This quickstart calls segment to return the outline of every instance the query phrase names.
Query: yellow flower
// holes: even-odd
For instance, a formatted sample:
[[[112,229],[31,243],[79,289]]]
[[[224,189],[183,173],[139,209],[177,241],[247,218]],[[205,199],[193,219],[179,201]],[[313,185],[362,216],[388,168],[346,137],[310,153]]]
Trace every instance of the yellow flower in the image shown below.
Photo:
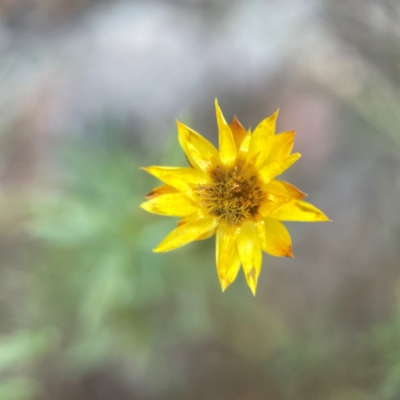
[[[194,241],[209,238],[216,233],[216,260],[218,276],[223,291],[235,280],[241,265],[248,285],[254,295],[262,265],[262,251],[274,256],[282,256],[293,257],[290,235],[281,221],[329,221],[328,217],[313,205],[302,200],[306,195],[294,186],[286,182],[274,179],[300,158],[299,152],[291,154],[295,132],[289,131],[275,135],[275,127],[278,111],[261,122],[252,133],[246,131],[235,117],[228,125],[215,99],[216,114],[219,136],[219,151],[206,139],[182,123],[177,122],[179,141],[191,167],[170,167],[150,166],[143,169],[165,183],[151,192],[141,207],[149,212],[162,215],[181,217],[177,227],[154,249],[155,253],[170,251]]]

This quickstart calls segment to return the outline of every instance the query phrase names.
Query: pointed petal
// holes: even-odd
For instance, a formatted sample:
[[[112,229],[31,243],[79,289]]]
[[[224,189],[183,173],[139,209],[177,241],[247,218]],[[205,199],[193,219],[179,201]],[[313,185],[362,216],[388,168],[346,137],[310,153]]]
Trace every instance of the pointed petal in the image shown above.
[[[193,205],[192,201],[186,196],[180,193],[173,193],[159,196],[152,199],[141,204],[140,207],[147,211],[151,213],[162,215],[171,216],[180,216],[180,217],[192,214],[197,210],[197,207]]]
[[[273,182],[278,182],[282,184],[285,188],[290,196],[293,198],[301,200],[307,196],[307,194],[303,192],[299,189],[293,185],[287,182],[279,180],[277,180]]]
[[[257,222],[256,225],[257,231],[261,246],[261,249],[271,255],[281,257],[293,257],[292,249],[291,238],[289,233],[285,227],[280,221],[271,218],[267,218]]]
[[[239,256],[244,272],[247,283],[255,297],[258,278],[261,271],[262,261],[262,255],[259,241],[255,225],[252,221],[246,221],[242,226],[240,234],[237,240],[237,247]]]
[[[226,258],[226,263],[224,267],[226,271],[223,277],[218,273],[222,292],[224,292],[230,284],[234,282],[237,277],[238,273],[240,269],[240,260],[237,252],[236,245],[229,254],[229,257]]]
[[[195,240],[206,233],[212,230],[216,227],[217,223],[216,218],[212,217],[207,217],[202,219],[193,221],[176,228],[152,251],[157,252],[165,252],[170,251],[185,245]]]
[[[171,167],[152,166],[148,167],[142,167],[142,169],[159,179],[168,185],[173,187],[182,192],[190,191],[199,184],[205,184],[209,182],[210,178],[203,172],[199,170],[193,168]]]
[[[283,204],[286,204],[283,202],[277,202],[270,200],[266,199],[260,206],[258,210],[258,214],[262,217],[264,218],[269,216],[276,212]]]
[[[150,199],[157,197],[161,195],[168,194],[176,193],[178,192],[177,189],[176,189],[171,186],[167,185],[163,185],[155,188],[147,195],[144,197],[148,200],[152,200]]]
[[[191,168],[196,168],[194,164],[193,165],[193,161],[191,161],[186,153],[185,152],[185,157],[188,163]]]
[[[272,180],[272,181],[265,185],[263,189],[266,194],[266,196],[264,200],[259,207],[258,212],[262,217],[267,217],[272,213],[278,210],[281,206],[287,202],[292,200],[292,198],[288,192],[283,184],[276,180]]]
[[[282,200],[288,201],[292,199],[286,188],[280,181],[276,180],[271,180],[269,183],[264,186],[264,190],[267,194],[268,199],[276,202],[277,201],[284,201]]]
[[[199,209],[194,213],[184,217],[179,221],[177,226],[179,227],[183,225],[184,224],[198,220],[206,217],[203,212]],[[214,228],[214,229],[208,232],[207,232],[196,239],[194,240],[203,240],[208,238],[212,236],[216,233],[216,228]]]
[[[249,131],[243,139],[241,144],[240,147],[240,152],[245,153],[247,153],[250,145],[251,139],[251,132]]]
[[[236,116],[234,116],[229,125],[230,129],[231,129],[236,146],[236,147],[239,151],[242,142],[246,135],[246,131],[239,121]]]
[[[281,174],[292,165],[301,157],[301,153],[295,153],[283,159],[278,159],[269,164],[260,170],[259,173],[261,180],[265,183],[267,183],[277,176]]]
[[[217,122],[219,134],[219,148],[220,158],[222,162],[226,165],[232,165],[236,159],[237,151],[236,145],[233,136],[232,132],[223,115],[218,103],[217,99],[215,99],[215,105]]]
[[[329,221],[330,219],[320,210],[311,204],[303,201],[294,200],[285,204],[272,214],[271,213],[271,217],[279,220],[288,221],[320,222]]]
[[[280,133],[274,136],[273,143],[269,154],[265,161],[265,165],[277,159],[287,157],[291,153],[293,146],[296,131],[290,131],[286,132]],[[260,163],[260,169],[262,166]]]
[[[237,252],[236,245],[236,241],[241,229],[235,229],[224,224],[220,224],[217,230],[216,247],[216,256],[217,270],[222,290],[223,291],[236,279],[240,266],[240,261]]]
[[[194,240],[199,241],[204,240],[209,238],[215,235],[216,233],[216,228],[212,229],[211,231],[207,232],[196,239]]]
[[[177,120],[178,135],[178,139],[188,159],[190,164],[206,172],[216,164],[219,162],[219,155],[217,149],[207,140],[199,134]]]
[[[252,136],[248,152],[248,159],[252,158],[258,154],[257,162],[257,166],[263,164],[267,157],[271,149],[273,142],[274,138],[276,121],[278,114],[278,109],[274,114],[260,122],[253,133]]]
[[[185,216],[180,219],[177,225],[178,227],[189,222],[193,222],[193,221],[201,219],[206,217],[203,212],[199,209],[198,209],[193,213]]]

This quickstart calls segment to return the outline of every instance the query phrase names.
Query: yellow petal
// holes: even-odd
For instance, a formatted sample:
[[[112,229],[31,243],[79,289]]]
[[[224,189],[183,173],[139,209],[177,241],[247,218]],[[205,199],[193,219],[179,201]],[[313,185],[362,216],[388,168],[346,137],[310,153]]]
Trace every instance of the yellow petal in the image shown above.
[[[240,152],[245,153],[247,153],[250,145],[251,139],[251,132],[249,131],[243,139],[241,144],[240,147]]]
[[[225,265],[226,271],[224,275],[222,276],[218,273],[222,292],[224,292],[230,284],[234,282],[237,276],[240,269],[240,261],[236,247],[234,247],[225,261]]]
[[[161,195],[175,193],[179,192],[174,188],[171,186],[167,185],[163,185],[153,189],[149,194],[144,197],[148,200],[157,197]]]
[[[278,182],[282,184],[285,188],[289,195],[293,198],[301,200],[307,196],[307,194],[303,192],[299,189],[293,185],[289,183],[284,181],[277,180],[273,182]]]
[[[180,217],[192,214],[197,210],[197,207],[193,205],[193,204],[188,197],[180,193],[174,193],[170,194],[167,194],[152,198],[152,199],[141,204],[140,207],[149,212],[156,214],[170,216],[180,216]]]
[[[194,213],[189,215],[182,218],[181,219],[178,223],[178,227],[189,222],[191,222],[206,217],[203,212],[199,209]],[[203,240],[208,238],[212,236],[216,233],[216,229],[214,227],[214,229],[208,232],[207,232],[196,239],[194,240]]]
[[[283,184],[276,180],[272,180],[272,181],[265,185],[264,184],[263,190],[266,194],[265,198],[259,207],[258,212],[262,217],[266,217],[275,211],[285,203],[292,200],[292,198],[287,191]]]
[[[279,158],[285,158],[291,153],[293,146],[296,131],[289,131],[287,132],[280,133],[274,136],[273,143],[269,154],[265,161],[265,164],[269,163]],[[261,164],[258,165],[262,168]]]
[[[214,229],[208,232],[207,232],[196,239],[194,240],[199,241],[204,240],[209,238],[216,234],[216,228],[214,228]]]
[[[242,225],[240,234],[237,240],[237,247],[239,256],[244,272],[247,283],[254,295],[256,294],[256,290],[258,278],[261,271],[262,261],[262,255],[259,240],[254,222],[250,221],[247,221]]]
[[[237,253],[236,242],[240,230],[232,228],[225,224],[220,224],[217,230],[216,247],[216,258],[217,270],[222,290],[223,291],[236,279],[240,266],[240,261]]]
[[[263,201],[258,210],[258,214],[263,217],[267,217],[269,216],[278,210],[285,203],[279,202],[277,202],[270,200],[267,199]]]
[[[181,218],[178,223],[178,227],[189,222],[193,222],[193,221],[201,219],[205,217],[204,213],[199,209],[197,209],[196,212],[193,213],[185,216]]]
[[[258,154],[257,162],[257,166],[263,164],[267,157],[271,149],[272,144],[274,140],[275,129],[276,121],[278,114],[278,109],[274,114],[260,122],[260,123],[253,132],[248,152],[248,159],[252,158]]]
[[[291,221],[318,222],[329,221],[329,218],[320,210],[311,204],[306,202],[297,200],[294,200],[285,204],[270,216],[278,220]]]
[[[280,221],[270,218],[266,218],[256,223],[257,231],[261,246],[261,249],[269,254],[274,256],[287,257],[293,257],[292,249],[291,238],[289,233],[285,227]]]
[[[230,129],[231,129],[236,146],[236,147],[239,151],[241,144],[246,135],[246,131],[239,121],[236,116],[234,116],[229,125]]]
[[[282,159],[278,159],[269,164],[260,170],[259,173],[261,180],[265,183],[267,183],[277,176],[281,174],[292,165],[301,157],[301,153],[295,153]]]
[[[156,252],[165,252],[173,250],[177,248],[185,245],[195,240],[206,233],[212,230],[216,227],[217,223],[216,218],[212,217],[207,217],[202,219],[193,221],[182,225],[173,230],[153,251]]]
[[[159,179],[168,185],[173,187],[182,192],[190,191],[199,184],[205,184],[209,182],[210,178],[206,174],[199,170],[192,168],[170,167],[151,166],[149,167],[142,167],[142,169]]]
[[[191,165],[200,169],[205,172],[206,172],[216,164],[219,163],[219,155],[217,149],[207,140],[199,134],[177,120],[178,135],[178,139]]]
[[[292,197],[288,192],[285,186],[286,185],[283,185],[281,181],[276,180],[272,180],[267,184],[265,185],[263,189],[266,193],[267,198],[270,200],[277,202],[285,201],[285,202],[290,200],[293,198]]]
[[[219,134],[219,148],[220,158],[222,162],[226,165],[232,165],[236,159],[237,151],[236,145],[234,139],[232,132],[223,115],[218,103],[217,99],[215,99],[215,105],[217,122]]]
[[[185,152],[185,157],[187,161],[191,168],[196,168],[196,167],[193,162],[194,161],[191,161],[186,153]]]

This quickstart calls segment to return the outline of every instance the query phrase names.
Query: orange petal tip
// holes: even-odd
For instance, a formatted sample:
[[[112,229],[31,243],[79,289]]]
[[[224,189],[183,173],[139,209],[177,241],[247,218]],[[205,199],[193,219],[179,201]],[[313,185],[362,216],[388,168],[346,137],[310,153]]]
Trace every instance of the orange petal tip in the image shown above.
[[[248,285],[252,292],[253,296],[256,296],[257,282],[256,276],[256,272],[254,268],[253,267],[247,275],[248,280],[247,278]]]
[[[219,275],[219,279],[222,291],[224,293],[225,291],[232,282],[225,276],[221,277],[223,276]]]
[[[277,120],[279,112],[279,108],[271,115],[270,119],[271,118],[275,121]]]
[[[292,247],[290,246],[286,255],[286,257],[292,258],[293,259],[295,258],[292,250]]]
[[[332,220],[324,214],[323,217],[322,216],[319,222],[332,222]]]

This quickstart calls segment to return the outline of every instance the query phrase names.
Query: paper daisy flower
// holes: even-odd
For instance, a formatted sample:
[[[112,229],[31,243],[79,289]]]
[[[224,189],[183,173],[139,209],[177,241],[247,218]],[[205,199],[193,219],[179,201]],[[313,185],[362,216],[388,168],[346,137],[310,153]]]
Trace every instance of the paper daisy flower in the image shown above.
[[[306,195],[294,186],[276,178],[300,158],[300,154],[291,152],[296,131],[291,131],[275,134],[275,127],[278,111],[258,124],[254,132],[246,131],[235,117],[228,125],[215,99],[216,116],[219,134],[219,151],[206,139],[182,123],[177,122],[178,139],[190,165],[189,167],[173,167],[151,166],[143,169],[165,183],[149,193],[141,207],[151,213],[181,218],[176,228],[155,248],[153,252],[166,252],[185,245],[193,241],[206,239],[216,234],[216,261],[218,277],[223,291],[236,279],[241,265],[248,285],[254,295],[262,265],[262,251],[274,256],[293,257],[291,239],[287,230],[281,221],[300,221],[313,222],[330,220],[324,213],[303,199]]]

